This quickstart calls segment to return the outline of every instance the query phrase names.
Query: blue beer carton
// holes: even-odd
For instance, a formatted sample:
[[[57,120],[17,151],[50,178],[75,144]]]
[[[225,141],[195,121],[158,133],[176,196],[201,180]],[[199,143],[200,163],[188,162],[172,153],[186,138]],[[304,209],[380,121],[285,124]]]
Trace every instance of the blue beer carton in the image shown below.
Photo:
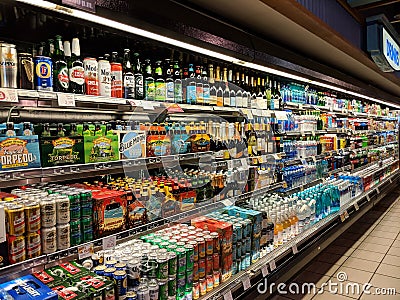
[[[41,166],[40,154],[39,145],[39,139],[37,135],[33,135],[29,136],[22,136],[4,137],[0,137],[0,170],[3,171],[19,169],[36,168],[40,168]]]
[[[0,289],[1,289],[15,300],[57,300],[58,296],[56,292],[52,290],[40,281],[31,275],[29,275],[19,278],[0,284]]]

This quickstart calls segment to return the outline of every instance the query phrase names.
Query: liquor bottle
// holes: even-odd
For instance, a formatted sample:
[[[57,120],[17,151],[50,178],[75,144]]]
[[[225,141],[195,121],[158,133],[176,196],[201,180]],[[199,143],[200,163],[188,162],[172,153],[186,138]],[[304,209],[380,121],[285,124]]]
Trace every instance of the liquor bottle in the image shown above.
[[[163,75],[164,74],[161,61],[156,61],[155,66],[155,100],[158,101],[166,101],[166,90],[165,81]]]
[[[228,71],[226,67],[224,67],[223,70],[223,84],[225,85],[223,93],[223,106],[229,107],[230,105],[230,95],[229,84],[227,74],[228,76]]]
[[[80,48],[79,39],[77,38],[73,38],[72,41],[72,53],[71,62],[72,60],[70,71],[69,69],[70,90],[72,93],[79,94],[84,94],[85,81],[83,63],[80,57]]]
[[[270,103],[272,102],[272,82],[267,75],[265,85],[265,91],[267,107],[269,109],[273,109],[275,108],[270,108],[274,106],[274,103]]]
[[[134,55],[134,81],[135,89],[134,93],[135,95],[135,99],[142,100],[144,97],[144,80],[142,64],[140,60],[140,58],[139,53],[135,52]]]
[[[144,90],[145,100],[153,101],[155,98],[155,83],[152,70],[152,67],[150,59],[146,59],[145,62],[144,82]]]
[[[186,102],[189,104],[196,104],[196,85],[195,72],[193,64],[189,64],[188,71],[188,78],[187,91]]]
[[[214,78],[214,69],[213,64],[209,64],[208,69],[209,67],[209,88],[210,86],[209,95],[210,99],[209,100],[209,105],[212,106],[216,106],[217,104],[217,90]]]
[[[187,88],[189,80],[189,74],[188,67],[184,67],[186,68],[183,68],[182,89],[182,103],[187,103]]]
[[[59,92],[68,92],[69,86],[68,69],[66,61],[65,61],[63,45],[61,36],[57,35],[56,38],[54,57],[53,79],[54,85],[54,91]]]
[[[216,159],[223,159],[223,147],[221,135],[223,131],[222,124],[223,123],[218,123],[220,124],[216,124],[215,139],[215,152],[214,154]]]
[[[279,107],[275,109],[283,110],[284,109],[284,105],[281,92],[281,87],[279,82],[278,81],[277,88],[277,100],[278,100],[275,105],[275,106]]]
[[[203,80],[202,82],[202,65],[201,67],[198,63],[195,68],[195,72],[196,90],[196,104],[203,105],[204,103]]]
[[[227,146],[229,153],[229,157],[226,159],[233,158],[231,159],[236,159],[237,157],[237,151],[235,141],[234,133],[235,127],[234,129],[234,124],[230,123],[228,123],[228,146]]]
[[[280,109],[280,104],[281,100],[280,91],[278,90],[277,83],[278,82],[274,81],[273,93],[271,99],[271,109],[278,110]]]
[[[244,141],[241,140],[241,131],[239,122],[235,122],[234,125],[234,145],[237,159],[243,158],[245,155],[246,145],[245,147]]]
[[[232,77],[228,77],[228,81],[230,86],[230,102],[229,106],[232,107],[236,107],[236,93],[237,87],[233,81],[233,71],[231,70],[227,73]]]
[[[257,136],[254,130],[253,124],[254,120],[252,120],[251,123],[248,124],[248,135],[247,139],[248,143],[248,155],[249,157],[253,157],[257,155]]]
[[[181,70],[179,62],[179,60],[175,60],[174,62],[173,69],[174,89],[174,102],[177,103],[182,103],[182,87]]]
[[[223,95],[222,84],[220,75],[220,66],[217,66],[216,68],[215,85],[217,89],[217,101],[216,105],[219,107],[225,106],[224,105],[223,99]]]
[[[245,93],[243,90],[244,77],[244,73],[242,74],[243,76],[243,84],[242,81],[240,79],[240,73],[238,72],[236,72],[236,89],[237,87],[236,96],[236,107],[243,107],[243,96]]]
[[[164,68],[166,75],[165,83],[166,87],[166,102],[168,102],[170,103],[174,102],[174,88],[173,69],[173,65],[170,59],[165,59],[164,64]]]
[[[104,58],[103,56],[104,60],[111,62],[111,58],[110,54],[109,55],[108,53],[104,54]]]
[[[130,50],[125,48],[124,52],[123,65],[123,86],[124,98],[129,99],[135,99],[135,80],[130,59]]]
[[[264,93],[261,78],[259,77],[258,76],[257,81],[256,105],[257,108],[263,108]]]
[[[202,75],[201,73],[203,84],[203,99],[204,105],[210,105],[210,85],[207,70],[207,60],[204,60],[204,63],[202,67]]]

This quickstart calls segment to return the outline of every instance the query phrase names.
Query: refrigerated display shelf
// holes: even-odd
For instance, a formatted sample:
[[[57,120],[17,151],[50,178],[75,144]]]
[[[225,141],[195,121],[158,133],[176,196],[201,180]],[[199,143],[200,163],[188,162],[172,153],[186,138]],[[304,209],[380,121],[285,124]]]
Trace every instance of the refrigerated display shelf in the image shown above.
[[[163,156],[114,161],[94,163],[70,165],[43,168],[27,169],[4,171],[0,172],[0,188],[12,187],[20,185],[51,181],[53,182],[92,177],[107,174],[115,174],[137,170],[152,169],[162,166],[171,167],[181,162],[184,163],[199,159],[207,161],[212,158],[212,151],[203,152]]]

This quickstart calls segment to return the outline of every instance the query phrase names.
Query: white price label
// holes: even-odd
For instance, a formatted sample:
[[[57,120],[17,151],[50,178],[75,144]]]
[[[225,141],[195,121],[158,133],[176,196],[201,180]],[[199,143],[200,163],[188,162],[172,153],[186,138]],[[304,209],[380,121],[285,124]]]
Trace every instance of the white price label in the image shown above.
[[[115,236],[111,236],[103,238],[102,242],[103,250],[111,250],[115,248],[116,244],[116,236],[114,235]]]
[[[0,102],[9,102],[18,103],[18,94],[16,89],[0,88]]]
[[[226,199],[222,201],[223,205],[228,206],[232,206],[233,204],[233,202],[231,200],[227,199]]]
[[[40,91],[38,92],[39,98],[50,99],[55,99],[57,98],[57,94],[53,92],[49,91]]]
[[[376,189],[377,194],[380,194],[380,191],[378,187]]]
[[[344,222],[346,218],[345,219],[345,215],[343,212],[340,216],[341,222]]]
[[[241,158],[241,165],[244,166],[248,165],[249,163],[249,162],[248,158]]]
[[[308,165],[308,164],[306,160],[307,159],[301,159],[301,163],[304,165]]]
[[[389,178],[389,182],[392,183],[392,178]]]
[[[154,110],[154,108],[153,104],[147,101],[143,101],[142,104],[143,109],[148,110]]]
[[[83,259],[91,256],[94,252],[94,245],[93,243],[89,243],[78,247],[78,255],[79,259]]]
[[[33,98],[38,98],[39,96],[38,92],[35,90],[19,90],[18,92],[18,96],[22,97]]]
[[[233,300],[232,294],[230,290],[228,292],[223,295],[224,300]]]
[[[370,201],[370,197],[368,193],[366,196],[368,203]]]
[[[261,270],[263,277],[265,277],[269,274],[268,267],[267,265],[264,265]]]
[[[297,254],[299,252],[297,248],[297,245],[296,244],[292,246],[292,250],[293,254]]]
[[[301,111],[303,108],[303,104],[299,103],[299,105],[298,106]]]
[[[58,106],[65,107],[74,107],[76,106],[75,101],[75,96],[74,94],[64,93],[58,93],[57,96],[58,102]]]
[[[332,106],[328,109],[332,112],[333,112],[333,108]]]
[[[251,286],[251,284],[250,279],[248,275],[246,275],[245,277],[244,275],[243,282],[243,287],[245,291],[249,289]]]
[[[271,260],[273,261],[269,262],[269,264],[271,271],[274,271],[276,268],[276,264],[275,260]]]
[[[358,203],[355,203],[354,206],[355,210],[358,211],[360,209]]]

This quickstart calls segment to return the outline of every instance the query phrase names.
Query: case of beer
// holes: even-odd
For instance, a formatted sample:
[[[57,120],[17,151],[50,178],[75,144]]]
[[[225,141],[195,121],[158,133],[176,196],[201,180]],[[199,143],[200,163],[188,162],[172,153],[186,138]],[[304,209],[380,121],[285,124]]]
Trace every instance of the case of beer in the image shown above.
[[[57,293],[51,289],[43,283],[31,275],[27,275],[22,277],[0,284],[0,289],[4,290],[10,297],[10,299],[21,300],[57,300],[58,298]]]
[[[119,144],[119,159],[129,159],[142,158],[146,157],[146,131],[136,130],[127,131],[121,130],[115,132],[118,134]]]
[[[232,255],[232,242],[233,228],[232,224],[227,222],[221,221],[204,216],[192,219],[191,224],[196,227],[213,232],[217,232],[219,236],[220,246],[220,251],[221,277],[221,281],[224,282],[228,280],[232,275],[232,262],[233,264]]]

